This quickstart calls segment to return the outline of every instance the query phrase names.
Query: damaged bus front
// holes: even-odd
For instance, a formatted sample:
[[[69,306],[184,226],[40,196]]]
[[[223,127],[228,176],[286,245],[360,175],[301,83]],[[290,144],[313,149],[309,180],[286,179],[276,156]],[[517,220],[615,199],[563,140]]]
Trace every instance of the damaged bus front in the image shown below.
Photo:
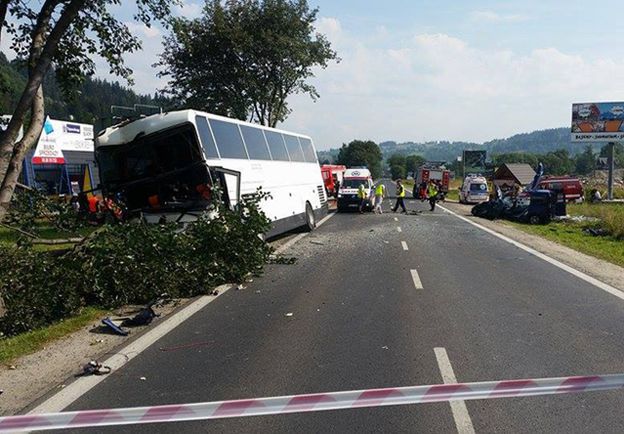
[[[205,211],[213,200],[213,186],[220,185],[222,193],[219,198],[234,206],[240,197],[240,173],[219,167],[208,167],[193,124],[173,113],[169,115],[158,115],[127,122],[107,129],[98,136],[96,142],[96,154],[104,196],[113,198],[126,205],[128,218],[141,217],[150,222],[157,222],[164,218],[169,221],[186,222],[196,219],[200,212]]]

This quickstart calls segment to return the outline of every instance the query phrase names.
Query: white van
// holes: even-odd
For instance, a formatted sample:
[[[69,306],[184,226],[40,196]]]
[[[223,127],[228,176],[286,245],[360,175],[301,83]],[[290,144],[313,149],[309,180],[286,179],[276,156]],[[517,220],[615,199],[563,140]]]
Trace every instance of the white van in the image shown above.
[[[369,199],[371,190],[373,187],[373,181],[370,171],[366,168],[355,168],[345,170],[342,183],[338,192],[337,201],[337,205],[338,211],[343,211],[352,208],[359,208],[360,200],[358,196],[358,190],[360,185],[364,185],[367,199],[367,209],[372,209],[372,204]]]
[[[489,200],[489,191],[486,178],[478,175],[470,175],[465,178],[459,193],[459,203],[475,203],[484,202]]]

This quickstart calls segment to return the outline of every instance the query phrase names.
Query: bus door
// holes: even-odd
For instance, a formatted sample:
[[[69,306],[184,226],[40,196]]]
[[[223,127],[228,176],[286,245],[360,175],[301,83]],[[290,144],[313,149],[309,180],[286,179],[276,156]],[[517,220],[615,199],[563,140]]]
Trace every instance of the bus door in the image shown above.
[[[241,172],[219,167],[210,167],[210,174],[215,184],[218,184],[222,190],[223,198],[224,203],[229,204],[230,209],[235,209],[240,201]]]

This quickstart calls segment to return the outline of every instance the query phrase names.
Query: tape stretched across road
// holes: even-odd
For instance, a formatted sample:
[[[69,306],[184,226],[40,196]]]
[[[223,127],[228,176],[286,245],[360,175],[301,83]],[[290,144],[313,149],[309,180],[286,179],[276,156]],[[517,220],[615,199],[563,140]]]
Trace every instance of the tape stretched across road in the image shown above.
[[[452,401],[518,397],[597,391],[624,388],[624,374],[611,375],[552,378],[449,384],[364,390],[227,401],[130,408],[78,411],[36,415],[10,416],[0,418],[0,432],[31,431],[85,427],[113,426],[162,422],[174,422],[307,412]]]

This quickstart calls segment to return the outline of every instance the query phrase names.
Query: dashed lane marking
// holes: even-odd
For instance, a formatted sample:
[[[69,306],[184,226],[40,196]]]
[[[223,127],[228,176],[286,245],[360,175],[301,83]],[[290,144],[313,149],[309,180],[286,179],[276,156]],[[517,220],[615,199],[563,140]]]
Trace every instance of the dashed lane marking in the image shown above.
[[[405,241],[401,241],[401,244],[404,251],[408,251],[409,249],[407,243]]]
[[[458,433],[459,434],[474,434],[475,432],[469,413],[464,401],[451,401],[450,403],[451,409]],[[457,380],[445,348],[439,347],[434,349],[435,354],[442,377],[445,384],[457,384]]]
[[[423,289],[423,286],[418,273],[417,270],[413,269],[411,271],[411,275],[414,285],[416,289]]]

